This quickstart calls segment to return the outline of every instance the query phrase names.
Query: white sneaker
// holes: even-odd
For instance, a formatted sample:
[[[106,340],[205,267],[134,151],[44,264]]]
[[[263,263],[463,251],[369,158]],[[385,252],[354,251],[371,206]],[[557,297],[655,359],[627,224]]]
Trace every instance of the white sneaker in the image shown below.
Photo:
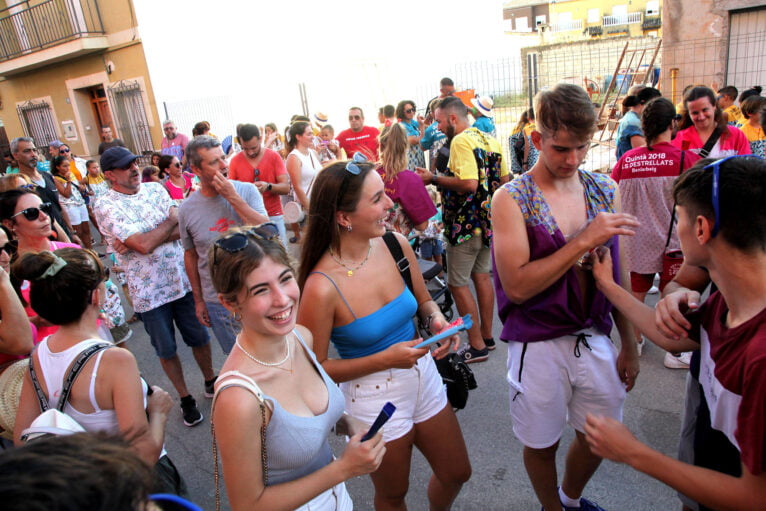
[[[652,286],[648,291],[647,293],[650,294],[658,294],[659,292],[659,288],[656,286]]]
[[[688,369],[690,361],[691,356],[691,352],[683,352],[677,355],[667,352],[664,358],[663,364],[666,368],[675,369]]]
[[[636,343],[637,345],[637,352],[639,357],[641,356],[644,348],[646,344],[646,340],[644,336],[641,336],[641,339]]]

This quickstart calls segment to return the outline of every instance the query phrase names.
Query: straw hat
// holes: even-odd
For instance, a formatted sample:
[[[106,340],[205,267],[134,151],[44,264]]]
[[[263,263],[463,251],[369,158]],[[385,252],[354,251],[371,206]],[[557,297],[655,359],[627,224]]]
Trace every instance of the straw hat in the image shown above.
[[[29,371],[29,359],[27,358],[15,362],[7,366],[0,374],[0,427],[4,431],[0,432],[0,437],[12,440],[16,414],[18,407],[24,375]]]
[[[491,97],[485,96],[481,96],[471,99],[472,105],[483,115],[487,117],[493,117],[492,109],[493,107],[493,101]]]
[[[314,119],[316,123],[317,124],[321,127],[328,123],[328,117],[325,113],[321,112],[316,112],[314,115]]]

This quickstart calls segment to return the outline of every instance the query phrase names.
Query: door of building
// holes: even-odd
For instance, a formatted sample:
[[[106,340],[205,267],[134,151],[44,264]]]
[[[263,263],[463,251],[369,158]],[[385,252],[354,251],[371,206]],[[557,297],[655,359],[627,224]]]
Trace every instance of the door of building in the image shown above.
[[[91,104],[93,105],[94,115],[98,123],[99,135],[100,137],[100,129],[107,126],[111,128],[114,135],[117,139],[118,135],[114,125],[111,112],[104,87],[100,85],[88,89],[91,97]]]

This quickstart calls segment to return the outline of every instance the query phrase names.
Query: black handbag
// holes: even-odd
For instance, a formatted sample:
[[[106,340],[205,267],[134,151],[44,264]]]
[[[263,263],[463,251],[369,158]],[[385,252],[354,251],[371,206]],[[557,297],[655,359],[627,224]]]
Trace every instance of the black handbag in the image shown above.
[[[436,367],[446,387],[448,400],[454,409],[463,409],[466,405],[469,391],[477,388],[477,383],[472,370],[456,353],[451,353],[440,360],[435,360]],[[414,293],[409,264],[393,232],[387,232],[383,238],[408,288]]]

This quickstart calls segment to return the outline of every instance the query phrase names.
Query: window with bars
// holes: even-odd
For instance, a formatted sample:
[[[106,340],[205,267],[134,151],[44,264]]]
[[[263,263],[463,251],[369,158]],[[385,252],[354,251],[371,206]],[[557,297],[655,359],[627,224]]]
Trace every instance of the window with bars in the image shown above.
[[[126,80],[119,82],[108,88],[111,103],[121,137],[126,146],[135,154],[139,155],[153,150],[150,131],[139,81]]]
[[[57,139],[56,127],[51,106],[45,100],[37,101],[30,100],[18,106],[17,111],[25,136],[32,137],[35,141],[37,148],[43,148],[48,146],[50,142]]]

